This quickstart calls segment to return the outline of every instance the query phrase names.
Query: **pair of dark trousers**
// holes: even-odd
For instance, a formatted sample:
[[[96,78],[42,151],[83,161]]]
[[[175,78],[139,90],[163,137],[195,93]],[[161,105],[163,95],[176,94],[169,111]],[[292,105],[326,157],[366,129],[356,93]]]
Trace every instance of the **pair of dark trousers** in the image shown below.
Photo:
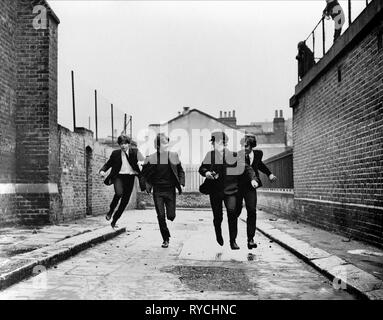
[[[254,189],[244,188],[239,191],[238,196],[238,218],[241,213],[242,209],[243,198],[245,200],[245,204],[247,212],[247,237],[248,241],[253,240],[255,234],[256,228],[256,222],[257,214],[256,210],[257,202],[257,196],[256,189]]]
[[[236,207],[237,201],[237,194],[230,195],[226,195],[220,192],[221,193],[214,193],[210,194],[210,203],[212,208],[213,214],[213,222],[215,229],[216,235],[222,235],[221,229],[221,225],[223,220],[223,204],[224,202],[227,212],[229,232],[230,241],[231,243],[235,241],[237,236],[237,223],[238,219]]]
[[[161,234],[164,241],[168,241],[170,237],[170,233],[166,223],[166,219],[173,221],[176,215],[176,192],[174,187],[169,188],[167,187],[162,188],[160,187],[158,188],[154,187],[153,192],[153,198],[154,202]]]
[[[134,175],[124,174],[120,174],[115,177],[113,182],[114,186],[115,194],[112,201],[110,205],[110,213],[114,212],[114,211],[117,206],[120,200],[120,204],[117,210],[113,216],[113,222],[115,223],[121,216],[129,202],[131,194],[133,189],[135,177]]]

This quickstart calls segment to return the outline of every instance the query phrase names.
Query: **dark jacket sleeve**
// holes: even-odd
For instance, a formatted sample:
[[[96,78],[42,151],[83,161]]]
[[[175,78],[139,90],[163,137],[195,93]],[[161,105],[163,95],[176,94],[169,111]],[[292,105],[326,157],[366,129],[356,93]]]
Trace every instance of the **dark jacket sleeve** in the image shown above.
[[[265,174],[265,175],[269,176],[271,173],[271,172],[267,166],[263,163],[262,158],[263,156],[263,152],[261,150],[257,150],[257,164],[258,170]]]
[[[153,168],[151,163],[150,162],[150,158],[148,155],[145,159],[143,164],[141,173],[143,177],[144,177],[146,181],[149,181],[153,172]]]
[[[204,177],[206,176],[206,172],[207,172],[211,170],[212,153],[210,150],[206,155],[199,169],[199,173]]]
[[[177,170],[179,181],[182,186],[185,186],[185,173],[180,160],[178,156],[178,153],[177,156]]]
[[[150,162],[150,160],[149,156],[147,156],[144,161],[144,162],[141,173],[141,179],[144,181],[141,181],[141,189],[143,189],[145,184],[145,188],[147,192],[151,192],[152,186],[150,182],[150,179],[153,173],[153,166]]]
[[[113,160],[115,152],[114,150],[111,155],[109,159],[99,171],[99,172],[103,171],[105,172],[109,170],[113,165]]]
[[[244,172],[245,178],[246,176],[249,181],[256,180],[259,184],[259,178],[256,174],[252,167],[246,163],[245,164]]]

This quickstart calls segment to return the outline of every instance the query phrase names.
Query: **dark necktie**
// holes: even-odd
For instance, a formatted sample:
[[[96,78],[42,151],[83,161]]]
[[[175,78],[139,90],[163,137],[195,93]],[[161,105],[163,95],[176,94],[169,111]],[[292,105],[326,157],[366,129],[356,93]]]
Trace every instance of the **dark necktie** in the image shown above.
[[[245,158],[246,164],[250,165],[250,158],[248,154],[246,154]]]

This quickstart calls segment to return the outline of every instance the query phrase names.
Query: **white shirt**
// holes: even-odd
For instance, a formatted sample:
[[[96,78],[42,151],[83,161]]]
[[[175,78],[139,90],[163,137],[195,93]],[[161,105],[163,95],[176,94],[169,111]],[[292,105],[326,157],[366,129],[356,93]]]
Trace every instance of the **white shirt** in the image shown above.
[[[252,150],[249,155],[250,163],[251,166],[254,160],[254,153]]]
[[[123,150],[121,150],[121,154],[122,164],[119,174],[128,174],[133,175],[137,173],[132,169],[132,168],[129,163],[127,159],[127,156]]]

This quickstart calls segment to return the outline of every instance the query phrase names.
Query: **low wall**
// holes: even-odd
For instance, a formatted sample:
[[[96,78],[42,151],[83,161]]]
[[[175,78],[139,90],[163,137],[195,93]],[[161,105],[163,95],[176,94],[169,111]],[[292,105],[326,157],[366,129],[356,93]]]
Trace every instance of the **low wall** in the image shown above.
[[[274,214],[287,217],[288,218],[293,218],[294,214],[294,196],[293,189],[268,189],[260,188],[257,192],[257,207],[263,210],[271,212]]]
[[[176,202],[176,206],[180,208],[210,208],[210,203],[208,195],[201,194],[200,192],[185,192],[181,195],[178,195],[178,191],[177,193]],[[144,205],[147,207],[154,207],[153,196],[152,194],[148,194],[145,192],[137,192],[137,208],[142,209]]]

